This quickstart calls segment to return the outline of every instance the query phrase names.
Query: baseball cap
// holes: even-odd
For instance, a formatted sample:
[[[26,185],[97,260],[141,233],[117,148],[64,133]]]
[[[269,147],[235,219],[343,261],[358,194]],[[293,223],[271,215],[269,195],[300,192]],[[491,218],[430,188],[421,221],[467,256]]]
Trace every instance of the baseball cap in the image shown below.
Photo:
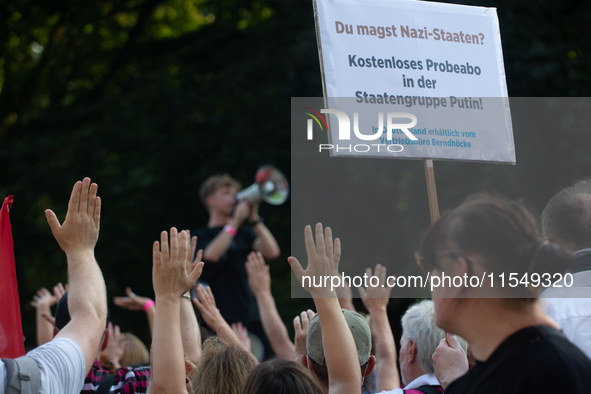
[[[370,328],[365,318],[356,312],[342,309],[342,311],[353,336],[357,350],[360,367],[368,362],[372,345]],[[309,324],[306,342],[307,355],[319,365],[326,366],[324,351],[322,341],[322,334],[319,317],[315,315]]]

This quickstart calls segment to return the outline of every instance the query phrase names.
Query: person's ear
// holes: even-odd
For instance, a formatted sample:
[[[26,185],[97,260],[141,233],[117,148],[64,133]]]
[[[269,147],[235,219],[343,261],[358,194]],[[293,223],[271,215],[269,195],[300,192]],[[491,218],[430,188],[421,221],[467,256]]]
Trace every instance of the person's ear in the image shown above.
[[[457,276],[462,276],[465,274],[470,274],[470,263],[467,261],[465,257],[461,256],[459,256],[456,260],[456,265],[454,271],[454,275]]]
[[[57,328],[55,327],[53,327],[53,335],[54,339],[55,337],[58,333],[59,332]]]
[[[369,376],[372,372],[376,364],[376,359],[374,355],[371,355],[369,359],[368,360],[366,368],[364,372],[363,377],[365,377]]]
[[[108,345],[109,339],[109,331],[108,329],[105,333],[104,338],[103,345],[102,343],[101,351],[104,351]]]
[[[306,369],[309,369],[308,362],[308,360],[307,355],[303,354],[305,355],[301,355],[300,362]]]
[[[409,339],[407,350],[407,356],[408,362],[409,364],[414,362],[417,357],[417,348],[416,344],[413,339]]]
[[[469,279],[474,273],[474,267],[470,260],[467,259],[463,256],[459,256],[456,261],[454,276],[464,277],[466,274]],[[463,282],[462,281],[462,286],[458,287],[453,286],[453,293],[452,298],[461,299],[465,297],[467,292],[470,291],[470,287]],[[476,272],[477,276],[480,276],[480,272]]]
[[[209,194],[205,199],[205,203],[207,206],[209,210],[211,207],[212,200],[213,198],[213,194]]]

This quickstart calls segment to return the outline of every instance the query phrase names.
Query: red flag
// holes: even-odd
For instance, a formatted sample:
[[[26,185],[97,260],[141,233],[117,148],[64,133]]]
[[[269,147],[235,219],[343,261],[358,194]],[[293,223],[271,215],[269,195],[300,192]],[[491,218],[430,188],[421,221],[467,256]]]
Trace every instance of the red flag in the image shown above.
[[[9,216],[9,212],[13,201],[13,196],[9,196],[5,199],[0,212],[0,301],[0,342],[0,358],[17,358],[25,354],[24,347],[18,290],[16,276],[12,234]]]

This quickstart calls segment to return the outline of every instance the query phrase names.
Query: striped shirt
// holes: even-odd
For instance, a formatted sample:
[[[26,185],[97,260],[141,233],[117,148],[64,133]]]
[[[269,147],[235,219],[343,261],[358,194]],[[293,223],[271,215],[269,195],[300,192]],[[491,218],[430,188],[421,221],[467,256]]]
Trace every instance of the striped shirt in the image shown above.
[[[117,369],[115,379],[108,393],[125,394],[146,393],[150,382],[151,369],[149,365],[145,367],[133,368],[130,367]],[[102,368],[96,359],[89,373],[85,379],[81,394],[92,393],[96,392],[101,382],[110,372]]]

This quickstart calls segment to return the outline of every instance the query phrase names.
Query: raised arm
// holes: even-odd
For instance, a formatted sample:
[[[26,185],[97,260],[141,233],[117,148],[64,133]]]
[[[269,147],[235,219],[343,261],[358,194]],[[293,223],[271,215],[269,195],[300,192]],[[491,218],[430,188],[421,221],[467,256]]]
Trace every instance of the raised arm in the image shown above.
[[[181,313],[180,317],[181,331],[181,335],[185,357],[195,365],[200,361],[202,353],[201,344],[201,334],[193,305],[191,301],[190,291],[181,298]],[[187,261],[187,272],[194,266],[201,262],[203,250],[199,250],[196,255],[197,237],[193,236],[191,240],[190,252]],[[191,234],[188,230],[186,234]],[[193,255],[196,258],[193,260]]]
[[[257,303],[260,317],[263,328],[276,355],[280,358],[288,360],[294,360],[294,345],[289,338],[287,329],[280,317],[270,287],[271,280],[269,272],[269,268],[265,263],[261,252],[251,252],[248,256],[248,260],[245,265],[248,278],[248,282],[251,290],[255,296]]]
[[[340,252],[340,242],[337,238],[334,243],[334,250],[331,230],[327,227],[323,235],[322,226],[319,222],[316,226],[316,246],[315,244],[310,226],[305,226],[305,239],[308,258],[308,265],[305,271],[295,257],[290,257],[288,260],[297,278],[305,289],[311,294],[314,299],[321,326],[322,332],[331,334],[322,336],[323,346],[329,377],[329,393],[359,393],[362,381],[356,346],[351,332],[339,305],[336,293],[329,288],[311,286],[311,278],[338,275],[338,263],[334,260],[335,251]]]
[[[346,309],[355,312],[355,308],[353,304],[351,287],[343,280],[340,286],[336,287],[335,289],[339,303],[342,309]],[[335,255],[334,253],[333,259],[337,265],[340,263],[340,251],[335,250]]]
[[[353,304],[352,297],[352,292],[350,288],[344,280],[341,286],[335,288],[336,293],[340,304],[342,309],[346,309],[355,312],[356,310]]]
[[[68,305],[71,321],[58,333],[57,337],[68,338],[76,342],[85,356],[86,374],[90,370],[98,350],[100,341],[106,326],[106,318],[107,308],[105,283],[100,269],[94,257],[94,248],[99,236],[101,200],[97,195],[98,184],[91,184],[90,178],[84,178],[83,182],[78,181],[73,188],[68,207],[66,218],[61,225],[54,212],[48,209],[45,213],[53,234],[61,248],[66,253],[68,264],[69,287],[68,294]]]
[[[198,298],[194,298],[193,302],[200,312],[203,319],[210,328],[221,338],[227,341],[243,347],[245,346],[223,317],[217,308],[213,294],[210,287],[205,288],[200,284],[197,289]],[[250,353],[250,349],[247,349]]]
[[[386,286],[386,267],[379,265],[376,265],[374,275],[379,278],[379,283],[377,287],[370,287],[366,289],[360,286],[359,291],[364,305],[370,314],[371,318],[372,327],[376,337],[375,349],[377,362],[376,392],[386,391],[390,391],[400,387],[400,378],[397,366],[397,356],[394,338],[388,318],[387,311],[391,289],[390,287]],[[368,277],[372,277],[372,272],[370,268],[365,271]]]
[[[257,236],[253,245],[253,249],[262,253],[263,256],[268,259],[273,259],[278,258],[280,254],[280,250],[276,240],[270,231],[262,221],[258,213],[259,203],[250,204],[249,222],[253,223],[253,228]]]
[[[154,332],[152,344],[151,367],[152,373],[149,393],[186,393],[185,370],[180,324],[180,304],[182,295],[192,288],[199,277],[203,267],[203,263],[196,264],[191,272],[188,272],[186,263],[190,247],[189,236],[184,230],[179,235],[176,229],[172,228],[170,232],[170,246],[167,231],[162,232],[160,244],[157,240],[153,246],[153,282],[157,307],[155,313]]]
[[[65,290],[62,284],[58,283],[53,289],[53,295],[45,288],[41,288],[33,298],[31,305],[35,307],[36,311],[37,346],[40,346],[52,340],[53,338],[53,331],[54,325],[43,315],[51,315],[51,306],[55,305],[64,294]]]
[[[301,312],[301,315],[295,317],[293,323],[294,323],[295,339],[294,337],[295,347],[295,354],[294,361],[299,363],[302,355],[306,355],[307,351],[306,345],[309,323],[315,315],[315,312],[309,309],[306,311]]]

